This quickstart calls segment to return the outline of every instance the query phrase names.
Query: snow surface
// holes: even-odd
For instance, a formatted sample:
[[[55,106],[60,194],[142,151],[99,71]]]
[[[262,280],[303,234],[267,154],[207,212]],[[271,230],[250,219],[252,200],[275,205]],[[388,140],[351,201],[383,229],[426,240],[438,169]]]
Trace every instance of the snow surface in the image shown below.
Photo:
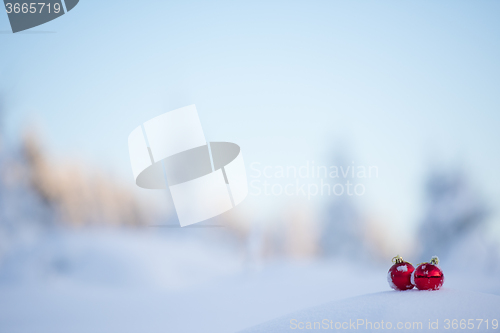
[[[385,278],[373,280],[365,276],[363,268],[347,262],[299,261],[295,262],[279,261],[270,262],[259,268],[246,264],[241,253],[227,247],[227,241],[214,242],[213,233],[220,234],[222,230],[214,229],[183,229],[111,231],[105,230],[51,233],[25,246],[20,245],[4,256],[0,266],[0,332],[75,333],[82,332],[173,332],[177,333],[190,332],[218,333],[233,332],[258,324],[290,312],[329,301],[387,289]],[[374,268],[376,275],[385,276],[385,269]]]
[[[263,324],[244,330],[245,333],[269,332],[288,332],[300,330],[301,326],[306,331],[322,331],[343,327],[355,328],[359,331],[378,331],[384,328],[389,329],[388,325],[397,331],[398,322],[403,331],[433,332],[440,331],[446,331],[446,325],[451,327],[447,330],[452,330],[453,319],[458,319],[458,326],[463,318],[467,324],[470,318],[474,327],[474,331],[493,331],[492,320],[500,321],[500,296],[467,291],[462,291],[450,289],[443,289],[438,291],[421,291],[413,290],[401,292],[391,291],[365,295],[328,303],[289,314]],[[488,330],[484,321],[479,328],[477,319],[488,320]],[[309,323],[313,329],[307,329]],[[430,328],[430,323],[434,323],[432,327],[437,329]],[[314,322],[316,322],[316,329],[314,329]]]
[[[273,260],[256,265],[246,262],[242,253],[229,246],[230,240],[221,238],[223,231],[219,228],[206,229],[162,229],[117,231],[105,230],[50,233],[16,245],[4,253],[0,261],[0,332],[74,333],[85,332],[148,332],[176,333],[191,332],[216,333],[235,332],[311,307],[330,302],[315,313],[304,311],[308,318],[315,318],[327,311],[332,319],[362,314],[367,318],[393,318],[414,312],[417,319],[428,314],[431,308],[438,308],[436,314],[467,318],[481,318],[494,311],[500,313],[498,297],[453,290],[402,292],[391,291],[386,280],[387,270],[392,264],[379,266],[365,262],[333,260],[299,261]],[[482,291],[500,294],[499,276],[480,274],[472,281],[470,275],[452,271],[444,260],[442,268],[447,276],[445,288]]]

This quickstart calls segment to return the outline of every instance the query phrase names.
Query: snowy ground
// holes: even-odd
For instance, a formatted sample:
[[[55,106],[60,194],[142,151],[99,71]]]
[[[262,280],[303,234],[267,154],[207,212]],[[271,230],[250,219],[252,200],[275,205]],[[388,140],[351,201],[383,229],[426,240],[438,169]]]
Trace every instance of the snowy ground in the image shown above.
[[[328,318],[335,320],[356,318],[361,315],[374,320],[386,320],[390,318],[429,319],[450,317],[460,319],[478,318],[491,319],[500,313],[499,297],[465,291],[473,290],[500,294],[499,281],[493,277],[475,277],[453,272],[443,264],[446,277],[445,288],[454,288],[433,293],[421,292],[398,293],[390,290],[386,281],[387,268],[344,261],[272,262],[248,265],[242,254],[230,246],[213,246],[230,242],[221,238],[216,243],[213,236],[224,232],[216,228],[191,230],[154,230],[55,232],[16,246],[3,256],[0,267],[0,332],[77,332],[236,332],[281,317],[269,324],[278,327],[271,330],[265,325],[252,331],[277,331],[289,329],[283,323],[290,320],[290,314],[299,311],[296,317],[311,320]],[[302,310],[327,303],[316,310]],[[434,313],[432,308],[443,309]]]
[[[495,331],[499,329],[500,307],[500,296],[475,292],[454,290],[446,288],[438,291],[421,291],[413,290],[402,292],[393,292],[389,291],[355,297],[329,303],[290,314],[244,331],[248,333],[255,332],[288,332],[303,329],[309,331],[338,330],[355,330],[367,332],[390,329],[419,332],[431,332],[453,330]]]

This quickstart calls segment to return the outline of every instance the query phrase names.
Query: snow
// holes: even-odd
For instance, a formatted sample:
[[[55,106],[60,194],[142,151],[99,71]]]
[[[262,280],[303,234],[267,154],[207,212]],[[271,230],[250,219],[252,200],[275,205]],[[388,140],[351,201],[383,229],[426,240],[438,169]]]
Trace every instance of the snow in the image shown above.
[[[387,281],[389,285],[391,288],[396,290],[398,289],[395,284],[394,284],[392,280],[391,271],[388,271],[387,274]]]
[[[439,291],[421,291],[413,290],[402,292],[392,291],[375,293],[328,303],[289,314],[260,325],[244,330],[245,333],[269,332],[277,333],[298,330],[302,327],[308,331],[314,331],[314,323],[316,323],[316,330],[321,331],[344,326],[362,331],[372,331],[376,329],[394,329],[398,327],[402,328],[412,327],[409,331],[428,332],[442,331],[453,324],[452,320],[458,319],[458,326],[463,318],[466,324],[473,323],[475,331],[486,331],[486,320],[488,320],[489,330],[493,328],[492,323],[497,323],[500,318],[500,296],[474,292],[449,289],[443,289]],[[478,327],[478,319],[483,319],[482,326]]]
[[[310,260],[306,261],[270,260],[262,263],[260,268],[245,263],[243,254],[228,245],[221,228],[179,229],[67,231],[50,232],[26,245],[18,244],[5,253],[0,263],[0,332],[19,333],[25,332],[50,333],[83,332],[173,332],[177,333],[190,332],[216,333],[235,332],[278,318],[288,318],[288,313],[305,314],[301,318],[313,320],[327,312],[335,315],[335,320],[362,314],[366,318],[386,320],[415,314],[415,319],[424,318],[435,307],[439,320],[446,314],[458,318],[485,318],[493,310],[500,314],[498,296],[473,293],[466,288],[500,294],[500,284],[497,276],[478,275],[474,284],[469,275],[453,271],[445,261],[442,268],[447,276],[446,288],[436,292],[419,291],[413,292],[390,291],[386,281],[387,269],[393,264],[381,265],[353,260]],[[304,309],[327,303],[313,311]]]
[[[408,270],[407,265],[400,265],[402,266],[398,266],[397,269],[399,271],[407,272]]]
[[[213,233],[223,233],[218,229],[178,229],[108,231],[104,230],[51,233],[25,246],[17,246],[3,257],[0,267],[0,332],[139,332],[194,332],[215,333],[234,332],[300,309],[329,301],[386,289],[385,279],[369,280],[361,268],[348,262],[299,261],[295,262],[281,261],[268,262],[261,270],[246,266],[242,259],[242,255],[227,245],[227,239],[215,243]],[[385,276],[385,269],[374,268],[376,275]],[[354,290],[352,284],[361,286]]]

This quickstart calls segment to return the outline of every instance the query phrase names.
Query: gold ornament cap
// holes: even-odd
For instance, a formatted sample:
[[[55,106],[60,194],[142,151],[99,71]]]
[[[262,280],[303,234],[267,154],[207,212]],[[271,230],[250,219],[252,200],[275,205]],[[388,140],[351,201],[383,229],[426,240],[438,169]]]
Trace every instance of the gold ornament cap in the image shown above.
[[[404,261],[402,257],[398,255],[392,258],[392,262],[396,264],[403,263]]]

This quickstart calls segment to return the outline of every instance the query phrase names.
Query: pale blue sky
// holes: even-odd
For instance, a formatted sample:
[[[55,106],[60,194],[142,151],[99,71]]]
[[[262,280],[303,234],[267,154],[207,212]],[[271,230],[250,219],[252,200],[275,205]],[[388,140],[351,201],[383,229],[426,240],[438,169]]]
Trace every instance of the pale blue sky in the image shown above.
[[[240,145],[247,165],[254,161],[274,165],[303,164],[307,159],[327,164],[333,151],[347,149],[357,164],[378,165],[380,177],[370,183],[362,204],[389,224],[408,231],[422,214],[422,181],[430,160],[439,165],[459,163],[467,170],[475,186],[495,209],[500,209],[499,141],[500,107],[500,2],[496,1],[228,1],[224,2],[106,1],[81,0],[75,9],[58,19],[30,30],[56,33],[0,33],[0,89],[7,111],[5,126],[10,140],[14,140],[25,123],[35,121],[42,126],[49,148],[58,156],[80,158],[111,171],[126,182],[133,182],[128,158],[127,137],[131,130],[146,120],[174,108],[196,103],[207,139],[236,142]],[[10,30],[7,14],[0,14],[0,31]]]

